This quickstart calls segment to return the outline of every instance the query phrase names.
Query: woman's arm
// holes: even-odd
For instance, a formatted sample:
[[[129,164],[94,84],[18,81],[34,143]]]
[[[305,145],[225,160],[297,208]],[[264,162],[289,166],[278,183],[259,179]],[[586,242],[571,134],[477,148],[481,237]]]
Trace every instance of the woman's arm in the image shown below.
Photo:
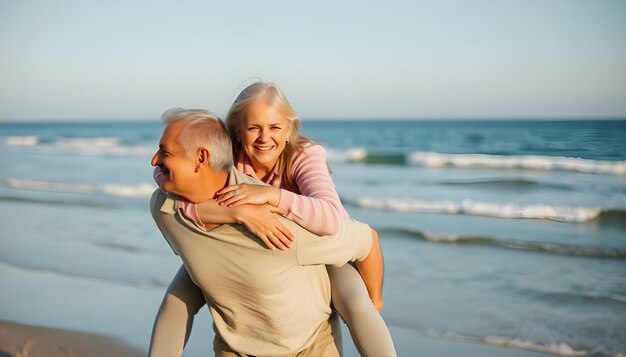
[[[273,250],[277,248],[283,250],[289,248],[293,239],[293,234],[282,224],[274,217],[274,213],[278,213],[276,208],[269,205],[243,205],[236,207],[228,207],[220,205],[214,200],[209,200],[195,204],[181,197],[178,202],[185,216],[190,219],[197,225],[205,228],[209,225],[230,224],[237,223],[242,224],[252,233],[258,237],[265,243],[268,248]],[[159,167],[155,167],[153,174],[154,180],[160,188],[162,180],[162,173]]]
[[[294,178],[302,195],[296,194],[285,190],[281,190],[279,209],[286,211],[286,217],[292,219],[312,232],[320,234],[334,234],[338,232],[343,219],[349,217],[340,200],[326,162],[326,153],[322,146],[316,145],[306,148],[304,153],[294,161]],[[382,310],[383,306],[382,291],[384,264],[377,232],[372,229],[372,246],[368,255],[363,261],[356,262],[357,267],[367,288],[370,298],[378,311]]]
[[[240,205],[252,203],[259,204],[263,203],[273,205],[278,201],[279,213],[287,218],[292,220],[311,232],[321,235],[332,235],[338,233],[343,220],[349,216],[341,203],[328,169],[325,150],[319,144],[309,147],[295,159],[293,164],[294,178],[301,194],[294,193],[284,189],[279,190],[270,186],[240,184],[226,187],[218,192],[218,200],[221,204],[236,208]],[[384,264],[377,233],[372,229],[372,247],[368,256],[362,261],[356,264],[369,293],[371,300],[379,311],[383,308],[382,291]]]
[[[286,189],[279,189],[274,187],[245,184],[229,186],[219,191],[217,201],[230,207],[236,207],[242,204],[259,204],[266,203],[277,207],[280,214],[312,232],[319,235],[332,235],[338,232],[343,219],[348,218],[348,215],[341,203],[328,169],[325,150],[319,145],[313,145],[304,149],[294,160],[291,168],[298,193],[292,192]]]
[[[209,200],[195,205],[198,216],[202,226],[217,224],[237,223],[242,224],[252,233],[258,237],[265,243],[268,248],[273,250],[276,248],[283,250],[291,246],[293,239],[293,235],[283,224],[278,221],[274,215],[277,210],[275,207],[265,204],[248,204],[235,207],[229,207],[218,204],[215,200]]]
[[[312,232],[322,235],[332,235],[338,232],[343,219],[348,218],[348,214],[342,205],[329,171],[326,161],[326,153],[323,147],[319,145],[314,145],[306,148],[294,161],[292,166],[295,182],[301,194],[282,189],[278,208],[285,213],[285,217],[294,221]]]

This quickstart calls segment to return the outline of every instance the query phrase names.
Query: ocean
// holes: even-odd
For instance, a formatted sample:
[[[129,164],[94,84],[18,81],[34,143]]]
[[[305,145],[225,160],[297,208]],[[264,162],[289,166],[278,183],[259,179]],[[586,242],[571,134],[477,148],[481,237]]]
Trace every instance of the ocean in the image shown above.
[[[398,327],[420,336],[522,349],[567,356],[617,356],[626,354],[626,120],[531,121],[511,120],[355,121],[303,120],[303,134],[325,145],[339,195],[352,217],[370,224],[380,235],[386,264],[383,317],[391,328]],[[147,211],[148,199],[154,188],[149,160],[156,149],[163,126],[157,119],[151,122],[62,123],[0,123],[0,267],[3,272],[23,270],[157,291],[160,297],[180,263],[160,235]],[[15,301],[14,295],[1,293],[0,318],[29,323],[35,317],[24,317],[29,302]],[[156,312],[158,302],[143,308]]]

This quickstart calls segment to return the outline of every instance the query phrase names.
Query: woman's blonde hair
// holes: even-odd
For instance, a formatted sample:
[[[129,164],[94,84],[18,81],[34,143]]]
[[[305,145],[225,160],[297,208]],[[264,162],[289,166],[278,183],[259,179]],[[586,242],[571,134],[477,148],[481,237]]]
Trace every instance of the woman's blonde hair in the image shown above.
[[[301,122],[282,91],[276,84],[264,82],[256,82],[243,89],[232,105],[227,115],[226,122],[226,127],[233,144],[233,150],[236,156],[242,148],[238,139],[238,132],[245,120],[248,109],[252,104],[261,99],[265,100],[282,115],[288,120],[290,132],[285,148],[281,154],[278,161],[278,172],[281,177],[282,182],[290,188],[297,189],[297,185],[294,183],[293,176],[290,169],[293,159],[297,153],[301,152],[305,146],[311,145],[315,142],[300,134]]]

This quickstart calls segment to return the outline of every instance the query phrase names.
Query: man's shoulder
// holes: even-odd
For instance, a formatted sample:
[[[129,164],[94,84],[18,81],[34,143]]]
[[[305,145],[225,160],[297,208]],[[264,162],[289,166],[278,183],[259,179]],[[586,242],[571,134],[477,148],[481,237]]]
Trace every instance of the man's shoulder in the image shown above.
[[[151,196],[150,203],[150,207],[153,211],[155,207],[158,203],[158,202],[162,203],[164,200],[165,195],[163,191],[159,188],[155,189]]]
[[[264,185],[268,184],[258,179],[245,174],[239,171],[233,166],[229,174],[229,178],[228,185],[232,185],[244,183],[249,184]]]
[[[152,215],[155,216],[156,213],[161,212],[164,204],[169,194],[165,192],[164,192],[159,188],[158,188],[152,193],[149,206]]]

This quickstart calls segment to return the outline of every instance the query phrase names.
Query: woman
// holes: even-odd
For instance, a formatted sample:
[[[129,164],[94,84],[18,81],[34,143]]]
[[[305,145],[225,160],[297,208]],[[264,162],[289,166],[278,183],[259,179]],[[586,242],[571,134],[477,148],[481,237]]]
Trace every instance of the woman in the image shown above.
[[[211,222],[232,223],[243,223],[253,233],[261,238],[269,248],[287,249],[291,243],[291,233],[266,211],[250,209],[250,205],[269,205],[275,207],[275,211],[317,234],[328,235],[336,233],[344,219],[349,218],[340,201],[327,167],[325,149],[299,134],[300,122],[281,90],[275,84],[258,82],[246,87],[235,101],[227,116],[226,125],[234,146],[235,162],[238,170],[266,182],[271,186],[249,185],[244,184],[227,187],[218,193],[219,198],[196,205],[183,204],[185,214],[202,226],[203,217],[210,217]],[[395,351],[388,330],[378,312],[383,308],[382,291],[382,269],[379,276],[361,278],[354,267],[347,265],[343,267],[328,267],[331,284],[333,306],[348,325],[358,350],[364,356],[395,356]],[[182,268],[168,289],[155,323],[151,345],[151,355],[181,353],[188,336],[194,314],[204,303],[204,297]],[[155,177],[158,183],[158,171]]]

